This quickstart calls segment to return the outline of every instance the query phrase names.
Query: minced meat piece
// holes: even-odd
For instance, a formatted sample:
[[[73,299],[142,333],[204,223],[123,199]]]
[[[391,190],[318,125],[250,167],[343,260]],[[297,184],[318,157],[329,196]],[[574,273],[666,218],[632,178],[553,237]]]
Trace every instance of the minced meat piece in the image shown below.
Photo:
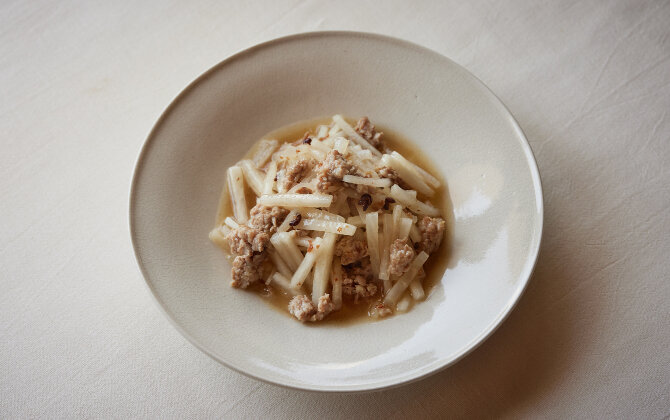
[[[398,178],[397,172],[393,169],[387,166],[383,166],[376,169],[376,171],[379,175],[380,177],[384,178],[388,178],[392,180],[393,181]]]
[[[405,183],[399,176],[395,170],[386,166],[376,168],[377,174],[382,178],[387,178],[391,180],[395,184],[404,189],[411,189],[410,186]]]
[[[340,256],[342,265],[347,265],[355,262],[367,256],[368,254],[367,242],[365,240],[357,239],[352,236],[342,236],[340,240],[336,244],[335,251],[335,255]]]
[[[264,252],[270,239],[269,235],[260,229],[241,225],[238,228],[234,229],[226,236],[232,253],[238,256],[249,256]]]
[[[365,277],[358,275],[352,277],[346,276],[343,280],[343,287],[342,289],[344,294],[353,296],[357,298],[366,298],[374,296],[377,292],[378,288],[376,284],[367,280]]]
[[[319,298],[318,303],[317,309],[316,320],[321,320],[335,309],[335,304],[333,303],[329,294],[324,294]]]
[[[247,255],[235,257],[233,262],[231,286],[237,288],[246,288],[251,284],[260,280],[262,273],[262,264],[265,259],[265,254],[260,254],[258,255]]]
[[[408,243],[407,239],[396,239],[391,245],[390,250],[389,269],[389,274],[399,276],[403,274],[407,269],[415,256],[414,250]]]
[[[330,313],[334,310],[334,305],[332,302],[329,294],[325,294],[319,298],[318,305],[315,306],[310,298],[305,295],[299,295],[292,298],[288,305],[289,312],[302,322],[309,321],[313,322],[322,320]]]
[[[250,212],[250,216],[249,225],[253,227],[261,230],[269,234],[276,232],[278,226],[282,223],[289,212],[287,209],[275,206],[276,207],[269,207],[258,204],[252,208]]]
[[[304,295],[299,295],[292,298],[288,304],[288,308],[289,312],[293,315],[299,320],[304,322],[316,312],[316,308],[312,301],[308,296]]]
[[[368,118],[364,116],[365,117],[360,118],[356,125],[354,129],[357,133],[367,140],[370,144],[382,152],[384,148],[381,138],[383,134],[382,132],[377,132],[374,125],[370,122]]]
[[[329,152],[324,161],[320,162],[317,171],[317,190],[322,193],[327,192],[334,192],[342,186],[342,180],[345,175],[354,173],[354,167],[336,150]]]
[[[282,191],[286,191],[301,181],[305,176],[313,167],[315,163],[312,159],[299,159],[298,160],[290,164],[284,169],[280,171],[280,188]]]
[[[439,248],[443,238],[446,227],[446,222],[441,218],[434,218],[426,216],[417,223],[420,230],[422,237],[420,244],[421,249],[428,254],[430,254]]]
[[[312,194],[313,192],[312,190],[308,188],[303,186],[296,190],[295,189],[295,193],[300,194]]]
[[[378,291],[378,287],[374,280],[374,276],[371,267],[369,257],[355,263],[343,266],[344,271],[343,280],[343,294],[347,295],[354,296],[356,300],[359,298],[367,298],[375,295]]]

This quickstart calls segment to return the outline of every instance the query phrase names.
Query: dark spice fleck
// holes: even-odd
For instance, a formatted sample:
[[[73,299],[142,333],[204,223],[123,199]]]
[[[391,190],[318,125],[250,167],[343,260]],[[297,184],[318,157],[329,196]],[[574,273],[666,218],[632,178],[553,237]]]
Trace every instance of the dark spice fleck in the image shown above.
[[[386,197],[384,202],[383,209],[385,210],[389,210],[390,206],[391,203],[395,203],[395,201],[393,198],[387,197]]]
[[[418,250],[420,248],[420,244],[417,242],[416,241],[413,245],[414,249]]]
[[[277,176],[275,176],[274,179],[275,183],[278,179]]]
[[[312,141],[312,138],[310,137],[308,137],[303,140],[304,145],[305,144],[306,144],[310,145]]]
[[[363,206],[363,210],[365,211],[370,206],[372,202],[372,197],[368,193],[362,195],[358,203],[359,205]]]
[[[291,222],[290,220],[289,225],[293,227],[298,225],[300,222],[302,217],[301,214],[297,214],[295,218]]]

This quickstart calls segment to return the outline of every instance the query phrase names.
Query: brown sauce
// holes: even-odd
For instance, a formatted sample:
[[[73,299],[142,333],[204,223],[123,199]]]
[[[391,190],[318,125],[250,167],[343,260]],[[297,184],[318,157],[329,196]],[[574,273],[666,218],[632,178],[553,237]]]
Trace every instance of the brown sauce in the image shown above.
[[[399,134],[375,124],[377,130],[383,132],[383,141],[392,149],[398,152],[436,177],[442,183],[431,199],[432,204],[439,208],[442,216],[446,222],[446,232],[440,248],[431,254],[424,266],[426,276],[422,283],[427,300],[435,285],[440,281],[447,267],[451,251],[451,246],[453,234],[453,210],[445,180],[440,176],[440,172],[430,159],[413,143]],[[332,313],[322,321],[314,324],[321,325],[335,323],[339,325],[378,320],[369,316],[369,311],[380,302],[381,297],[369,300],[360,300],[357,304],[348,296],[344,295],[342,309]],[[265,135],[261,139],[277,139],[280,143],[292,142],[300,138],[308,131],[313,132],[318,125],[328,125],[332,121],[330,117],[326,117],[298,122],[273,131]],[[258,294],[261,299],[288,316],[291,316],[287,309],[290,297],[281,291],[259,283],[248,288],[249,292]],[[217,225],[221,224],[226,217],[234,215],[226,183],[224,184],[219,202],[216,220]],[[249,209],[255,205],[256,196],[247,185],[246,190],[246,197]],[[250,149],[243,158],[249,158],[255,154],[259,146],[260,139]],[[408,311],[418,302],[412,299]],[[350,124],[355,124],[354,120],[346,118]]]

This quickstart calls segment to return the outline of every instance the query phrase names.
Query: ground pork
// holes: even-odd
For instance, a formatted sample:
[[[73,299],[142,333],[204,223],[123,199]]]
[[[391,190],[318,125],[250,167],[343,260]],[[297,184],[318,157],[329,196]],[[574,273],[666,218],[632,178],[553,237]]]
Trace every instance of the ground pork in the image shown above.
[[[373,275],[369,258],[367,258],[348,265],[343,265],[343,294],[352,296],[356,299],[361,298],[367,298],[377,294],[378,288]]]
[[[278,179],[280,183],[279,186],[281,191],[287,191],[302,180],[314,166],[315,162],[311,159],[299,159],[290,164],[284,169],[280,170]]]
[[[278,226],[282,223],[289,212],[289,210],[279,207],[269,207],[258,204],[252,208],[250,212],[250,217],[249,224],[251,227],[259,229],[269,234],[276,232]]]
[[[334,306],[328,293],[319,298],[318,305],[315,305],[309,297],[305,295],[299,295],[292,298],[288,305],[289,312],[302,322],[309,321],[319,321],[323,319],[334,310]]]
[[[312,194],[313,192],[312,190],[308,188],[303,186],[304,187],[301,187],[296,190],[295,189],[295,193],[300,194]]]
[[[445,221],[441,218],[434,218],[426,216],[417,223],[420,230],[422,237],[420,244],[420,249],[424,251],[428,254],[430,254],[439,248],[443,238],[446,227]]]
[[[403,274],[407,269],[415,256],[414,250],[408,243],[407,239],[396,239],[391,245],[390,250],[389,269],[389,274],[399,276]]]
[[[265,232],[260,229],[243,225],[240,225],[238,228],[234,229],[226,236],[232,253],[238,256],[249,256],[264,252],[271,237]]]
[[[231,286],[237,288],[246,288],[251,284],[261,280],[262,274],[262,264],[265,259],[266,254],[259,254],[257,255],[252,255],[236,256],[233,262]]]
[[[318,191],[324,193],[328,192],[331,193],[336,191],[343,185],[342,180],[345,175],[354,173],[354,167],[336,150],[329,152],[324,161],[320,162],[317,168],[317,184],[316,186]]]
[[[381,151],[385,150],[381,138],[384,133],[375,131],[375,126],[371,123],[367,117],[362,117],[357,123],[355,127],[355,131],[369,142],[373,146]]]
[[[386,166],[376,168],[377,174],[382,178],[387,178],[391,180],[395,184],[404,189],[411,189],[410,186],[405,183],[399,176],[395,170]]]
[[[336,244],[335,251],[335,255],[340,256],[342,265],[347,265],[355,262],[367,256],[368,254],[367,242],[365,240],[357,239],[352,236],[341,236],[340,240]]]

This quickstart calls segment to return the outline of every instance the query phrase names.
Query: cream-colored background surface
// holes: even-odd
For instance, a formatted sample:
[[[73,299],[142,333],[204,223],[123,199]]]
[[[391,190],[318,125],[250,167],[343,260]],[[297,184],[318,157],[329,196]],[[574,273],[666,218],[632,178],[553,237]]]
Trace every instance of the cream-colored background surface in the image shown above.
[[[558,2],[331,2],[311,0],[283,2],[3,2],[0,6],[0,351],[0,417],[226,417],[231,418],[374,417],[431,417],[662,418],[670,413],[670,118],[670,5],[666,1]],[[327,29],[365,30],[404,38],[441,52],[468,68],[500,96],[524,128],[536,155],[545,190],[545,236],[537,269],[528,289],[512,315],[486,343],[455,366],[417,383],[385,392],[360,395],[327,395],[292,391],[258,382],[220,366],[186,342],[159,312],[136,269],[127,229],[127,196],[134,162],[142,143],[158,116],[176,94],[199,74],[232,53],[262,41],[292,33]]]

